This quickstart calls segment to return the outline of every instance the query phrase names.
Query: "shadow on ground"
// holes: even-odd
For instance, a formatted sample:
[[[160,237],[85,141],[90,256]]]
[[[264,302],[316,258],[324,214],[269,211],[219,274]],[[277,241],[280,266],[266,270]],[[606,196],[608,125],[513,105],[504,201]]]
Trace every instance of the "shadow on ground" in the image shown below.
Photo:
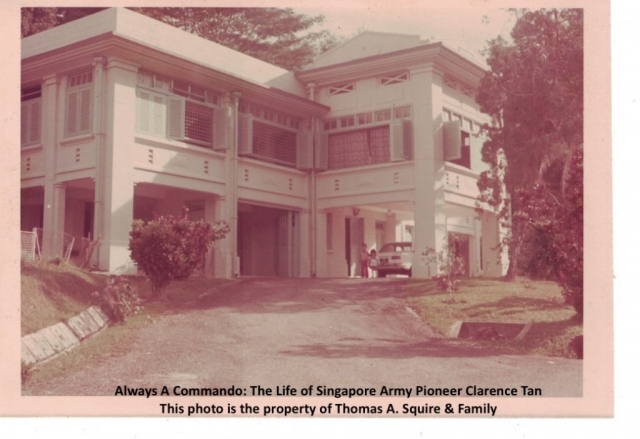
[[[311,344],[296,346],[294,348],[280,351],[281,355],[316,357],[328,359],[361,357],[368,358],[402,359],[418,357],[438,357],[442,358],[461,357],[467,358],[472,357],[486,357],[499,355],[503,352],[485,347],[478,347],[476,343],[467,342],[459,340],[433,338],[422,342],[407,342],[400,340],[376,339],[382,343],[361,343],[321,344]]]
[[[185,304],[176,304],[175,311],[181,313],[187,310],[200,310],[212,308],[229,308],[238,313],[289,313],[321,311],[336,307],[347,306],[354,303],[364,304],[368,301],[384,298],[405,298],[409,296],[401,288],[407,279],[316,279],[248,278],[228,286],[211,290],[203,295],[200,300]]]

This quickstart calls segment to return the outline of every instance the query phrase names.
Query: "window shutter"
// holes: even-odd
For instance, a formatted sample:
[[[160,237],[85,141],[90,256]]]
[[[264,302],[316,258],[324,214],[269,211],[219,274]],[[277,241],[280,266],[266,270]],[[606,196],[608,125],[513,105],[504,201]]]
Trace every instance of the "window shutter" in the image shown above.
[[[407,160],[411,158],[412,148],[412,144],[411,125],[410,121],[404,120],[397,120],[390,124],[390,155],[391,161]]]
[[[80,107],[79,124],[80,122],[79,131],[82,133],[91,131],[91,98],[92,88],[85,88],[79,92],[80,94]]]
[[[253,151],[253,116],[250,114],[238,114],[238,155],[247,154],[251,154]]]
[[[443,123],[443,146],[444,160],[457,160],[462,157],[461,146],[461,128],[459,120]]]
[[[151,112],[152,116],[150,129],[152,134],[162,137],[166,135],[165,123],[166,119],[166,115],[165,98],[159,95],[153,95],[153,102],[151,105]]]
[[[77,118],[78,108],[79,103],[78,102],[78,92],[70,92],[67,97],[67,116],[66,135],[72,135],[77,133],[78,122]]]
[[[220,108],[214,108],[213,115],[213,133],[214,137],[213,148],[215,150],[224,150],[228,149],[230,143],[228,109],[224,107]]]
[[[41,119],[41,100],[34,100],[30,102],[29,111],[28,142],[33,144],[34,143],[40,143]]]
[[[183,99],[173,98],[169,98],[168,127],[169,125],[169,138],[172,139],[183,140],[185,137],[185,102]]]
[[[328,169],[328,138],[329,138],[327,133],[317,133],[316,137],[315,152],[315,165],[316,169],[320,170],[324,170]]]
[[[137,131],[144,133],[149,133],[151,132],[150,128],[151,124],[150,122],[151,116],[150,93],[146,92],[147,91],[138,90],[137,127]]]
[[[29,102],[23,102],[21,105],[21,121],[20,132],[21,144],[24,145],[28,143],[29,121],[28,122],[30,110],[29,109],[30,105]]]
[[[163,96],[152,93],[145,90],[138,90],[137,109],[137,118],[136,123],[137,131],[161,137],[165,137],[165,122],[166,118],[165,109],[165,101]]]
[[[471,165],[471,169],[477,172],[482,172],[489,169],[489,165],[483,162],[481,153],[484,141],[481,137],[472,134],[470,137],[470,145]]]
[[[411,160],[413,157],[413,134],[412,125],[410,120],[402,120],[403,144],[404,158],[407,160]]]
[[[311,133],[306,131],[302,131],[297,133],[296,134],[296,167],[299,169],[313,169],[313,144],[312,142],[313,138]]]

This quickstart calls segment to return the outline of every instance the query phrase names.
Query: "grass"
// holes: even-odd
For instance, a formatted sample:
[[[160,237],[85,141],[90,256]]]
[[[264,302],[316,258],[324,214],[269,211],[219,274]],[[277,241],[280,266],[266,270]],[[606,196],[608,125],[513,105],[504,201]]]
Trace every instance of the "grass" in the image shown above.
[[[92,292],[103,289],[108,281],[106,276],[85,271],[70,264],[60,264],[44,261],[38,261],[34,263],[23,263],[21,275],[21,331],[23,336],[68,319],[80,313],[90,306],[97,304],[97,299],[91,296]],[[231,282],[207,276],[193,276],[185,280],[172,282],[165,290],[159,300],[151,300],[151,286],[144,276],[131,276],[128,280],[137,287],[144,302],[144,314],[150,316],[159,315],[196,302],[204,292],[213,288]]]
[[[98,362],[125,354],[131,350],[138,330],[145,326],[153,324],[156,318],[161,315],[177,312],[181,309],[198,307],[198,300],[205,298],[207,292],[236,281],[215,278],[210,276],[193,276],[184,280],[172,282],[165,290],[159,299],[151,299],[151,287],[145,277],[129,277],[130,282],[137,287],[144,302],[142,312],[136,315],[127,317],[124,323],[111,326],[108,330],[102,331],[73,350],[73,355],[64,354],[31,369],[23,390],[29,392],[60,376],[72,375],[93,362]],[[56,265],[43,262],[22,265],[22,331],[25,335],[72,317],[95,303],[90,293],[105,286],[107,281],[106,276],[86,272],[70,265]]]
[[[52,261],[38,261],[33,263],[23,263],[21,267],[21,332],[23,336],[68,319],[81,312],[90,306],[96,304],[96,299],[90,296],[92,292],[104,288],[106,281],[104,276],[89,273],[69,264],[57,264]]]
[[[510,282],[492,279],[469,279],[461,281],[459,290],[455,297],[456,303],[448,303],[449,295],[439,290],[435,282],[414,280],[404,286],[410,305],[430,326],[443,335],[447,335],[454,324],[460,321],[513,323],[532,323],[532,327],[522,341],[513,340],[496,342],[481,341],[477,343],[500,343],[500,347],[509,353],[575,358],[575,354],[569,345],[574,336],[582,335],[582,323],[576,316],[572,307],[565,304],[559,286],[553,282],[541,281],[531,281],[522,279]]]

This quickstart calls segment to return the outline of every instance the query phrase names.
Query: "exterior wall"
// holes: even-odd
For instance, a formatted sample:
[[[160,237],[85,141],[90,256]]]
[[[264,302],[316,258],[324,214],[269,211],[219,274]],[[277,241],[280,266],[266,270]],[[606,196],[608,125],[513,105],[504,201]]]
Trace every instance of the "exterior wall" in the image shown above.
[[[43,246],[44,254],[57,252],[56,233],[65,231],[81,237],[85,224],[85,201],[95,201],[93,235],[103,238],[93,261],[102,271],[131,270],[128,247],[130,225],[133,218],[150,219],[152,213],[180,215],[182,204],[197,203],[200,207],[191,217],[213,221],[228,220],[233,232],[218,244],[206,264],[217,276],[230,277],[238,274],[237,251],[240,246],[244,255],[261,254],[250,261],[252,273],[271,273],[275,270],[263,261],[277,240],[277,227],[271,229],[246,212],[241,212],[243,224],[238,225],[238,204],[269,207],[295,213],[297,224],[295,276],[344,276],[347,272],[345,253],[345,218],[363,219],[363,239],[370,250],[379,246],[375,222],[383,222],[384,242],[407,239],[401,231],[405,224],[413,224],[414,258],[414,277],[427,277],[438,270],[422,263],[420,248],[432,247],[439,251],[449,231],[469,235],[469,264],[474,266],[499,256],[503,259],[483,271],[487,275],[499,275],[504,271],[504,255],[491,254],[493,245],[506,233],[489,213],[480,223],[458,209],[475,209],[478,173],[485,168],[479,161],[480,142],[472,143],[471,170],[443,160],[443,110],[451,111],[477,124],[487,122],[469,92],[440,66],[425,60],[390,65],[388,73],[353,80],[353,91],[331,95],[325,82],[311,92],[316,102],[331,108],[329,115],[301,98],[303,84],[287,73],[271,69],[259,83],[281,84],[297,96],[288,102],[289,108],[270,101],[273,91],[235,77],[225,77],[224,68],[206,61],[191,70],[189,82],[210,87],[220,99],[210,105],[228,118],[214,128],[227,132],[224,145],[201,147],[173,137],[149,134],[137,128],[140,79],[142,69],[182,81],[183,72],[175,66],[175,59],[160,51],[140,55],[123,48],[109,48],[110,52],[94,58],[80,53],[67,65],[58,64],[58,71],[24,76],[28,83],[42,83],[41,142],[22,149],[22,187],[42,188],[43,223],[45,231]],[[333,118],[391,110],[391,119],[319,134],[336,133],[392,124],[396,109],[407,107],[411,115],[397,118],[411,121],[413,155],[385,163],[313,172],[238,155],[240,92],[231,91],[245,87],[242,104],[278,108],[286,114],[299,116],[302,131],[314,134],[326,118]],[[91,70],[93,77],[90,112],[91,129],[79,135],[66,135],[69,74]],[[320,66],[362,57],[352,49],[365,47],[380,54],[416,45],[416,37],[372,35],[355,39],[340,50],[322,57]],[[106,20],[123,20],[119,31],[148,38],[148,29],[137,29],[131,12],[108,12]],[[249,226],[260,232],[251,232],[252,240],[238,244],[238,232]],[[31,40],[57,51],[63,46],[61,41],[44,42],[42,34]],[[398,74],[408,76],[386,86],[381,78]],[[83,35],[92,33],[88,20],[79,25]],[[24,53],[45,58],[46,54],[30,47]],[[327,232],[332,236],[332,249],[327,249]],[[333,219],[327,227],[327,213]],[[38,209],[26,207],[24,212]]]

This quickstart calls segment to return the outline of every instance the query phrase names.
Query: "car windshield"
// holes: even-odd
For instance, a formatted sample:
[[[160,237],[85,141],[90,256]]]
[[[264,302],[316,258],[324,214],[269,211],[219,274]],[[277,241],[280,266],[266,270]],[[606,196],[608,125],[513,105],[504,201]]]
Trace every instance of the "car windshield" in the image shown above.
[[[386,244],[381,248],[380,253],[394,253],[409,252],[413,249],[411,249],[412,245],[411,243],[390,243]]]

